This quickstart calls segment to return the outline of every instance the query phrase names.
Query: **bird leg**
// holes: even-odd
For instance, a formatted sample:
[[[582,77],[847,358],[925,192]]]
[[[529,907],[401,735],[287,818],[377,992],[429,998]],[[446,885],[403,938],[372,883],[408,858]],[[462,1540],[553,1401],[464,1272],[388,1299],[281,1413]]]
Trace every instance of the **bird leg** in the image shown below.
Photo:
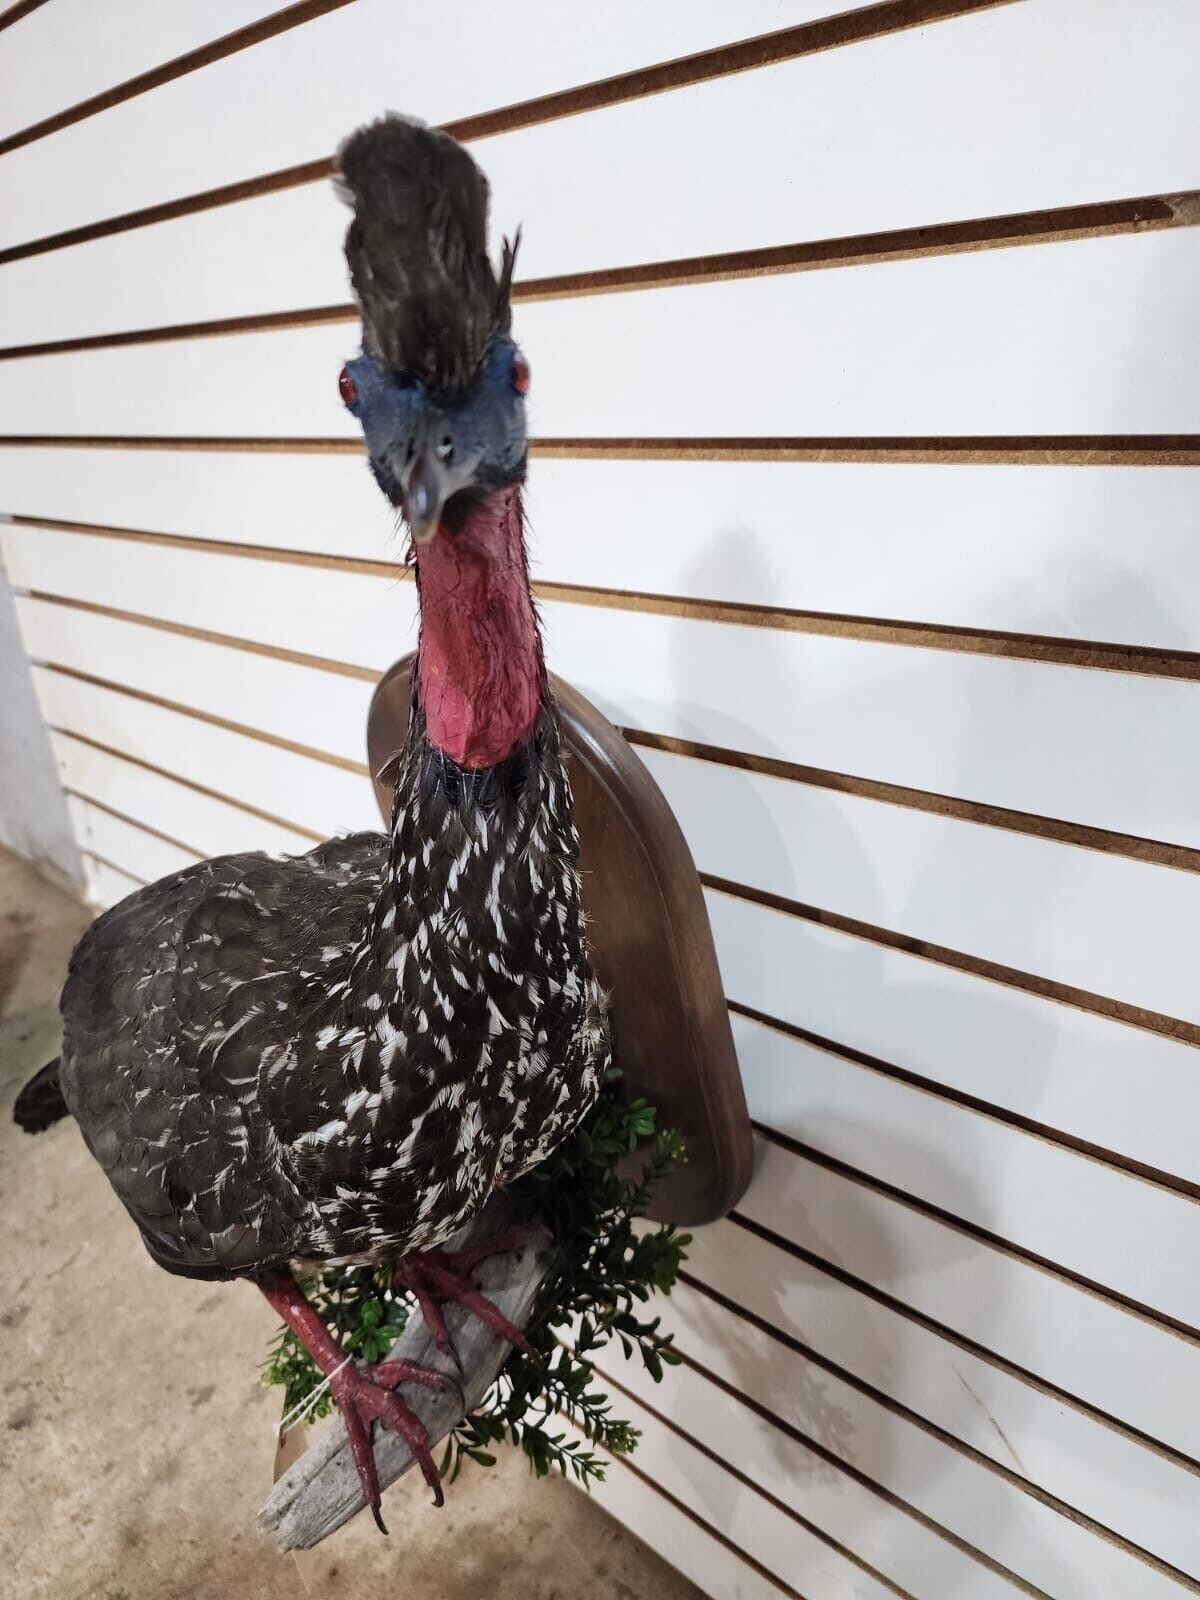
[[[399,1359],[370,1364],[347,1358],[289,1272],[279,1272],[259,1280],[259,1287],[279,1316],[298,1337],[330,1384],[331,1392],[341,1414],[364,1497],[381,1532],[388,1533],[380,1513],[381,1499],[369,1425],[377,1419],[401,1435],[433,1493],[436,1506],[444,1503],[440,1476],[433,1460],[428,1433],[418,1417],[392,1390],[400,1382],[415,1382],[440,1393],[458,1387],[452,1378],[416,1362]]]
[[[454,1252],[437,1249],[413,1251],[404,1257],[396,1269],[395,1282],[414,1296],[435,1346],[455,1362],[461,1372],[461,1363],[442,1314],[441,1303],[449,1300],[459,1304],[501,1335],[509,1344],[528,1352],[530,1347],[523,1334],[472,1282],[470,1273],[481,1260],[500,1253],[519,1251],[531,1241],[529,1231],[519,1229],[474,1242]]]

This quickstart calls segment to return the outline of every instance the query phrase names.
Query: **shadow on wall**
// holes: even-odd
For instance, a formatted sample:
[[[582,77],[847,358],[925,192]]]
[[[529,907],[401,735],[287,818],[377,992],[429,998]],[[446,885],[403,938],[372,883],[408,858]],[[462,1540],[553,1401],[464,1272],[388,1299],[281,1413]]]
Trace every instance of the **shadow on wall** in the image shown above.
[[[910,1451],[911,1424],[867,1398],[854,1397],[843,1382],[797,1352],[785,1352],[753,1331],[732,1345],[720,1311],[712,1311],[718,1325],[706,1331],[736,1353],[741,1388],[823,1450],[885,1485]],[[920,1146],[894,1129],[861,1123],[832,1097],[798,1083],[789,1115],[772,1119],[782,1132],[866,1171],[922,1171],[947,1210],[990,1221],[967,1157],[959,1164],[945,1147]],[[905,1259],[903,1242],[890,1238],[867,1194],[852,1219],[844,1213],[857,1188],[845,1185],[836,1234],[856,1240],[852,1260],[823,1227],[819,1195],[806,1196],[805,1178],[820,1171],[797,1159],[795,1184],[774,1198],[786,1204],[794,1225],[788,1232],[826,1260],[903,1299],[914,1264]],[[746,1284],[740,1302],[754,1300],[767,1321],[795,1339],[838,1360],[836,1328],[860,1321],[860,1292],[777,1250],[775,1282]],[[832,794],[813,788],[810,801],[829,808],[819,847],[834,856],[835,874],[861,917],[911,932],[890,904],[869,858]],[[737,811],[720,824],[755,842],[755,855],[779,864],[770,886],[776,893],[805,902],[813,899],[804,882],[806,841],[784,841],[746,776],[729,771]],[[681,582],[683,593],[714,593],[713,579],[735,559],[741,572],[759,570],[758,593],[772,593],[772,570],[752,531],[738,528],[725,535],[720,550],[699,558]],[[854,988],[862,992],[865,972],[877,1017],[896,1003],[894,960],[886,950],[864,941],[856,947]],[[698,739],[805,763],[808,752],[778,744],[771,749],[732,716],[720,725],[710,704],[695,724]],[[681,627],[675,637],[673,704],[685,717],[697,684],[711,672],[712,662],[697,659],[698,630]],[[800,699],[812,688],[797,681],[783,637],[763,629],[758,654],[780,704]],[[835,1485],[841,1474],[816,1452],[798,1459],[792,1443],[777,1433],[779,1482]],[[962,998],[939,993],[937,966],[912,962],[922,1010],[938,1016]],[[945,1259],[922,1258],[920,1271],[954,1271],[956,1262],[978,1249],[969,1237],[949,1228],[938,1232]],[[862,714],[862,686],[837,697],[837,685],[821,685],[830,717],[844,722]],[[902,1352],[881,1346],[870,1365],[890,1375],[886,1390],[903,1394]],[[980,985],[979,1010],[951,1024],[955,1037],[987,1026],[988,985]],[[719,1271],[723,1282],[754,1271],[749,1248],[744,1264],[724,1250]],[[794,1020],[805,1023],[805,972],[790,974]],[[896,671],[917,670],[913,652],[895,649]],[[1014,1074],[1038,1070],[1020,1050],[1012,1061]],[[754,963],[767,967],[777,954],[768,945],[752,953]],[[826,967],[818,979],[827,990],[840,988]],[[756,1097],[752,1068],[746,1085],[753,1117]],[[899,1063],[920,1072],[919,1060]]]
[[[53,880],[78,892],[83,888],[82,867],[49,738],[33,686],[29,664],[21,638],[12,591],[6,576],[0,569],[0,843],[29,860]]]
[[[905,1497],[940,1468],[917,1468],[910,1447],[912,1423],[850,1393],[841,1381],[798,1353],[764,1344],[755,1330],[734,1342],[721,1312],[713,1307],[705,1333],[735,1357],[741,1389],[812,1441],[878,1483],[895,1482],[893,1468],[906,1461]],[[1054,1065],[1054,1027],[1018,1024],[999,984],[948,985],[942,967],[919,959],[899,961],[868,941],[855,942],[854,993],[864,995],[885,1038],[888,1013],[921,1011],[944,1041],[963,1041],[960,1083],[971,1084],[970,1041],[1000,1035],[1005,1041],[1008,1102],[1035,1119]],[[782,1132],[866,1172],[912,1175],[911,1192],[1004,1237],[1009,1231],[1003,1183],[981,1185],[969,1153],[858,1117],[838,1101],[839,1059],[833,1056],[832,1089],[798,1082],[786,1106],[772,1095],[772,1121]],[[809,849],[824,851],[822,878],[846,887],[845,903],[829,906],[898,932],[934,937],[924,925],[941,868],[921,863],[900,888],[885,886],[834,794],[812,787],[810,806],[829,808],[818,840],[783,839],[746,776],[729,769],[730,815],[713,822],[753,841],[758,860],[772,862],[772,890],[804,903],[817,899],[806,882]],[[792,1236],[822,1258],[906,1302],[914,1272],[948,1274],[984,1248],[951,1227],[936,1230],[945,1256],[912,1262],[858,1185],[840,1184],[837,1228],[823,1226],[820,1170],[797,1158],[794,1182],[771,1197]],[[741,1303],[751,1303],[776,1328],[838,1362],[836,1330],[859,1321],[855,1365],[866,1359],[887,1394],[904,1395],[904,1352],[886,1342],[887,1315],[863,1328],[860,1292],[779,1251],[773,1281],[746,1283]],[[1022,706],[997,702],[996,663],[980,656],[955,677],[969,687],[944,704],[943,741],[949,752],[947,791],[985,800],[999,796],[980,792],[1018,733]],[[1070,611],[1054,600],[1090,591],[1083,612],[1114,610],[1151,636],[1164,619],[1163,599],[1114,547],[1071,569],[1044,573],[1046,603],[1034,624],[1050,635],[1071,633]],[[823,717],[840,724],[879,723],[870,685],[800,682],[784,637],[763,629],[756,654],[778,704],[797,703],[818,690]],[[700,554],[680,584],[683,593],[715,593],[731,562],[757,577],[759,594],[773,593],[771,561],[752,528],[735,528]],[[706,742],[820,765],[809,750],[764,742],[762,730],[707,706],[692,720],[694,736]],[[697,628],[681,627],[675,632],[672,703],[685,720],[712,668]],[[1150,757],[1155,744],[1148,729],[1146,749],[1129,749],[1117,805],[1135,812],[1162,777]],[[939,672],[940,652],[893,646],[888,660],[889,688]],[[1082,669],[1050,665],[1037,669],[1036,691],[1069,715],[1077,704],[1069,679]],[[701,1280],[734,1284],[752,1272],[727,1245]],[[1051,927],[1030,928],[1029,969],[1053,971]],[[806,1024],[805,986],[814,976],[801,970],[787,975],[793,1021]],[[837,1472],[817,1454],[801,1465],[801,1484],[818,1485]],[[780,1484],[798,1472],[792,1444],[776,1434]],[[1064,752],[1024,747],[1026,771],[1062,761]],[[1019,1321],[1030,1312],[997,1299],[989,1309],[998,1322]],[[1041,902],[1049,907],[1062,890],[1049,855]],[[765,970],[775,958],[765,917],[762,946],[748,955]],[[895,1065],[942,1076],[919,1057],[905,1055]],[[855,1045],[856,1020],[849,1015],[837,1042]],[[838,991],[827,965],[818,977],[824,989]],[[978,931],[986,935],[987,906],[978,905]],[[751,1066],[747,1088],[753,1116],[756,1096]],[[977,903],[985,885],[961,886]],[[861,777],[891,777],[888,771],[862,770]],[[951,1381],[953,1346],[947,1346],[947,1382]],[[1031,614],[1027,590],[1018,612]]]
[[[922,1479],[912,1451],[913,1425],[825,1366],[824,1361],[854,1374],[870,1372],[863,1381],[894,1396],[906,1393],[903,1350],[889,1335],[894,1313],[874,1314],[858,1292],[817,1267],[730,1223],[697,1232],[687,1269],[702,1283],[715,1284],[737,1304],[748,1306],[783,1337],[772,1336],[754,1324],[735,1322],[730,1311],[699,1293],[689,1299],[678,1348],[703,1362],[717,1349],[737,1394],[766,1409],[793,1434],[773,1428],[758,1432],[758,1442],[772,1452],[769,1473],[757,1452],[748,1470],[756,1482],[812,1515],[800,1492],[844,1483],[840,1462],[884,1486],[901,1481],[910,1495]],[[854,1259],[844,1263],[848,1271],[867,1263],[874,1282],[890,1281],[906,1270],[894,1241],[865,1197],[860,1206],[853,1184],[839,1189],[836,1235],[856,1239]],[[802,1177],[792,1189],[801,1193],[790,1232],[820,1259],[842,1265],[844,1253],[822,1227],[822,1200],[805,1201]],[[944,1256],[928,1254],[921,1265],[926,1272],[952,1271],[960,1244],[947,1229]],[[735,1403],[714,1394],[714,1403],[730,1413],[730,1439],[745,1437],[746,1425],[734,1419]]]

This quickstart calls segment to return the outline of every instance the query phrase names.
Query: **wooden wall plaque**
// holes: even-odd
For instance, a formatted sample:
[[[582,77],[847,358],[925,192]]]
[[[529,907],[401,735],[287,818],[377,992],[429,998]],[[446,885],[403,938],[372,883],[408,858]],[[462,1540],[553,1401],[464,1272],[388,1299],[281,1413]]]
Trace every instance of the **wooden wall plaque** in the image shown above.
[[[644,1097],[658,1107],[662,1124],[680,1129],[688,1148],[687,1162],[660,1187],[651,1214],[688,1225],[717,1220],[734,1206],[749,1182],[753,1160],[750,1124],[705,902],[691,854],[666,800],[623,736],[589,701],[551,673],[550,682],[559,713],[580,838],[583,893],[597,975],[610,994],[615,1057],[630,1097]],[[406,739],[411,709],[411,654],[390,667],[375,691],[368,717],[368,755],[381,812],[390,820],[392,787],[385,770]]]

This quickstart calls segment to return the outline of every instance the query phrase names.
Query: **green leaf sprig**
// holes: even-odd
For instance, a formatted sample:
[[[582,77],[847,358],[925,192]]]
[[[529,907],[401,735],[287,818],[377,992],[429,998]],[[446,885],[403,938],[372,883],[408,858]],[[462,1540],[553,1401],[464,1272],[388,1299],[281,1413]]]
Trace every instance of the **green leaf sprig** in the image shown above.
[[[531,1351],[514,1350],[482,1403],[457,1426],[447,1440],[441,1471],[452,1482],[468,1459],[486,1467],[496,1463],[495,1446],[506,1442],[523,1451],[538,1477],[556,1470],[587,1486],[604,1477],[604,1461],[588,1443],[616,1456],[634,1451],[640,1431],[614,1413],[593,1365],[594,1357],[615,1339],[627,1359],[639,1358],[656,1383],[679,1358],[645,1307],[654,1293],[670,1293],[691,1237],[668,1224],[635,1230],[661,1181],[686,1157],[681,1137],[671,1130],[656,1130],[656,1110],[644,1100],[623,1102],[614,1077],[605,1084],[596,1105],[571,1136],[538,1167],[510,1187],[509,1193],[545,1222],[555,1241],[554,1255],[525,1330]],[[405,1294],[393,1288],[390,1268],[333,1268],[305,1284],[305,1293],[345,1351],[370,1362],[382,1359],[402,1330],[410,1308]],[[300,1405],[322,1378],[296,1335],[281,1327],[264,1368],[263,1383],[285,1386],[285,1411]],[[328,1414],[333,1402],[325,1390],[308,1420]],[[562,1424],[566,1419],[584,1439],[573,1438]]]

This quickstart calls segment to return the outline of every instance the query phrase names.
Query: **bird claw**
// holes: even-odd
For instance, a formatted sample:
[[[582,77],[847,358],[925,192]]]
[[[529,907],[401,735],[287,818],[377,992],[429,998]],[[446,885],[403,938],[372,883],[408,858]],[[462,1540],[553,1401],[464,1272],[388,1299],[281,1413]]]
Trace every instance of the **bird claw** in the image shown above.
[[[441,1393],[454,1386],[452,1378],[410,1361],[387,1361],[370,1366],[354,1362],[332,1375],[331,1388],[343,1420],[364,1499],[382,1533],[388,1533],[380,1512],[381,1497],[370,1432],[371,1422],[380,1421],[403,1439],[433,1494],[436,1507],[444,1503],[440,1474],[432,1457],[428,1432],[418,1417],[393,1391],[394,1382],[414,1381]]]
[[[453,1393],[465,1410],[465,1396],[460,1378],[413,1361],[388,1359],[369,1368],[373,1379],[384,1387],[390,1389],[402,1382],[415,1382],[437,1393]]]
[[[396,1268],[395,1281],[414,1296],[434,1344],[446,1357],[453,1360],[460,1375],[465,1376],[460,1358],[448,1331],[440,1304],[449,1301],[459,1304],[501,1335],[508,1343],[528,1353],[533,1353],[524,1335],[471,1280],[470,1273],[479,1262],[493,1255],[523,1249],[531,1240],[529,1230],[515,1230],[473,1243],[454,1253],[437,1249],[412,1252]]]
[[[378,1420],[400,1435],[434,1495],[435,1506],[444,1504],[440,1475],[432,1456],[429,1435],[421,1420],[393,1391],[398,1383],[415,1382],[439,1393],[454,1391],[461,1397],[461,1386],[453,1376],[405,1358],[367,1364],[347,1357],[305,1297],[290,1272],[266,1273],[258,1283],[266,1298],[307,1349],[328,1380],[331,1393],[341,1415],[364,1499],[382,1533],[388,1533],[380,1512],[381,1497],[371,1437],[371,1425]]]

